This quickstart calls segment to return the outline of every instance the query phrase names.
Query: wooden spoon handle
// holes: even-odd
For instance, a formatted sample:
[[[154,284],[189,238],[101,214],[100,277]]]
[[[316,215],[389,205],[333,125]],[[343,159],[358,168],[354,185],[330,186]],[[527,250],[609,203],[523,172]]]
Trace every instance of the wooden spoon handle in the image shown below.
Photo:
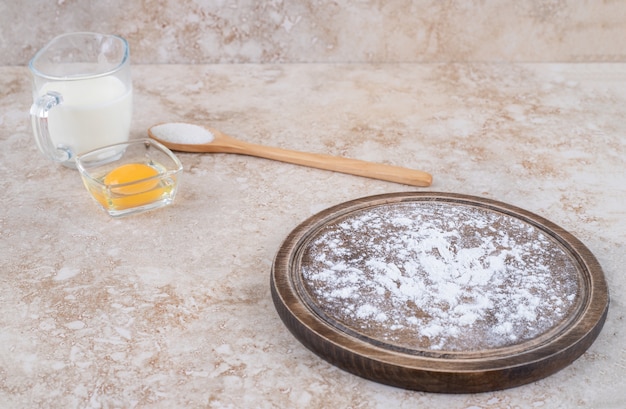
[[[270,159],[288,163],[365,177],[416,186],[425,187],[430,186],[432,182],[432,176],[428,173],[390,165],[380,164],[359,160],[327,155],[301,152],[237,141],[236,146],[231,146],[230,152]]]

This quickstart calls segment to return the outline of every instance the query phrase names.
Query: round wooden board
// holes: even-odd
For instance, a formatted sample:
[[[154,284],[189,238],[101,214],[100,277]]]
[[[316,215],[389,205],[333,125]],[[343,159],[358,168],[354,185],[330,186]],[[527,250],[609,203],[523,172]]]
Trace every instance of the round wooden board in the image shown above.
[[[605,321],[609,303],[608,290],[601,267],[591,252],[574,236],[546,219],[517,207],[487,199],[457,194],[410,192],[365,197],[334,206],[311,217],[295,228],[284,241],[275,258],[271,276],[271,292],[276,309],[286,326],[301,343],[327,361],[347,371],[373,381],[413,390],[446,393],[474,393],[510,388],[538,380],[559,371],[582,355],[597,337]],[[556,285],[556,295],[546,306],[553,310],[553,303],[568,299],[567,309],[544,329],[533,335],[517,323],[521,336],[512,336],[501,344],[492,344],[481,332],[492,332],[489,321],[477,330],[478,344],[466,349],[453,336],[429,348],[429,332],[418,326],[413,337],[405,332],[395,338],[385,336],[385,321],[378,319],[370,325],[356,322],[328,303],[318,282],[302,272],[316,268],[311,252],[319,237],[374,209],[402,210],[407,205],[411,206],[408,216],[413,217],[422,208],[428,210],[428,206],[437,206],[463,214],[476,213],[494,220],[513,221],[544,238],[543,243],[519,243],[515,245],[534,246],[541,255],[541,245],[564,255],[565,262],[570,268],[570,278],[562,279],[561,275],[566,274],[560,265],[553,265],[548,274],[548,283],[557,282],[574,283],[575,290],[571,295]],[[520,299],[513,290],[509,292],[506,308]],[[482,229],[507,238],[508,232],[498,232],[498,225]],[[518,271],[514,275],[531,279],[533,272]],[[345,236],[339,245],[349,248],[352,244]],[[358,294],[351,299],[367,299],[368,294]],[[521,320],[529,328],[535,328],[533,322]],[[437,219],[437,212],[431,212],[430,219]],[[376,235],[376,229],[370,230],[365,234]],[[412,322],[420,321],[415,317],[407,317]],[[439,220],[433,220],[441,226],[447,225]],[[499,312],[490,310],[492,318]],[[394,332],[390,321],[388,331]],[[383,216],[380,223],[388,223]],[[345,259],[348,264],[355,260]]]

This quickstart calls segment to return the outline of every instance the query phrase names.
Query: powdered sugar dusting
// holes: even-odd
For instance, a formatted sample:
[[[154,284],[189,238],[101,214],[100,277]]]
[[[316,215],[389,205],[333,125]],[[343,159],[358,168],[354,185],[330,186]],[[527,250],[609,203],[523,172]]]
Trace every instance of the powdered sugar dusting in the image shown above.
[[[471,351],[509,346],[534,338],[559,325],[576,306],[579,285],[576,267],[569,255],[559,244],[540,229],[517,218],[479,207],[430,202],[416,202],[377,206],[355,212],[326,226],[309,241],[302,255],[301,272],[304,286],[315,309],[331,320],[371,338],[402,347],[454,351]]]

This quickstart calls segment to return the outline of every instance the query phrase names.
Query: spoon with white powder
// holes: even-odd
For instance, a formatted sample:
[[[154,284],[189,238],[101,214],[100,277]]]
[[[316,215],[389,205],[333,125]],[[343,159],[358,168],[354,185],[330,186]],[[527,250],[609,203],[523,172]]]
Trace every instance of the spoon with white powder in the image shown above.
[[[174,151],[205,153],[232,153],[253,156],[310,167],[383,180],[404,184],[424,187],[432,185],[432,176],[426,172],[388,165],[374,163],[358,160],[321,154],[307,153],[249,143],[235,139],[215,129],[187,123],[163,123],[151,127],[148,131],[148,135]]]

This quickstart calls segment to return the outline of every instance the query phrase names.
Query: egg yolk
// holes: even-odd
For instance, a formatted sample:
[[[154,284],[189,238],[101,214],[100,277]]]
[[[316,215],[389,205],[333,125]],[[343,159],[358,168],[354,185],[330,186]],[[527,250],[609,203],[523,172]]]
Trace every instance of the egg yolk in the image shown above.
[[[158,175],[160,173],[155,169],[147,165],[138,163],[124,164],[114,169],[105,176],[103,181],[105,185],[110,186],[111,196],[107,198],[107,203],[117,209],[125,209],[144,205],[152,202],[160,198],[164,191],[164,188],[158,188],[159,182],[157,178],[149,180],[144,180]]]
[[[118,194],[129,195],[140,193],[150,190],[158,184],[158,180],[154,179],[136,183],[132,183],[158,175],[158,171],[156,169],[144,164],[132,163],[119,166],[107,174],[104,179],[104,183],[109,186],[130,183],[132,184],[125,186],[121,186],[113,188],[112,191]]]

